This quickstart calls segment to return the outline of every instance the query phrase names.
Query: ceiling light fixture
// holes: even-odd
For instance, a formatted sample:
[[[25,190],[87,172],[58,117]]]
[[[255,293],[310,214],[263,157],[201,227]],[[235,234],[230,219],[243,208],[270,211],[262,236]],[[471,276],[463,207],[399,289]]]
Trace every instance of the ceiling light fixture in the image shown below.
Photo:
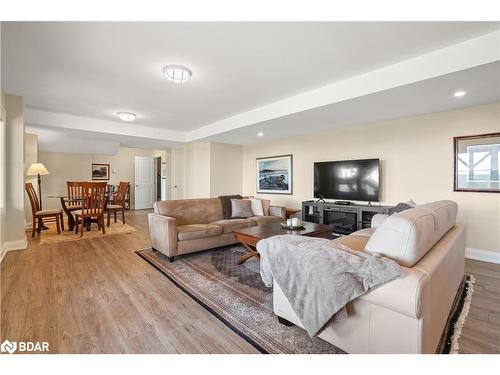
[[[260,137],[264,136],[263,135],[263,132],[259,132],[256,134]]]
[[[455,97],[462,97],[466,95],[466,92],[462,90],[458,90],[460,91],[456,91],[454,94]]]
[[[129,112],[117,112],[118,117],[123,121],[128,122],[134,121],[136,117],[136,114]]]
[[[181,83],[185,82],[191,77],[192,73],[192,71],[186,67],[179,65],[167,65],[162,68],[162,73],[171,81],[177,83]]]

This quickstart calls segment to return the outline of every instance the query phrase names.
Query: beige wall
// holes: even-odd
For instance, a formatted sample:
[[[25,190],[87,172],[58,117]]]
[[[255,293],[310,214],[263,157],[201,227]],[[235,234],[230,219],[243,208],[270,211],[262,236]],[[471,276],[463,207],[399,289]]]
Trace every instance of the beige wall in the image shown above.
[[[211,150],[210,169],[211,173],[210,186],[210,197],[217,197],[223,195],[242,194],[242,165],[243,147],[240,145],[236,145],[213,142],[211,144]]]
[[[185,161],[184,165],[185,179],[184,196],[186,199],[195,198],[200,198],[217,197],[221,195],[237,194],[241,194],[242,188],[242,146],[215,142],[193,142],[185,145]]]
[[[184,195],[186,199],[193,198],[206,198],[210,197],[210,160],[211,146],[210,142],[193,142],[185,145],[184,179],[185,183],[184,190]]]
[[[83,154],[63,153],[39,151],[39,161],[43,163],[49,171],[50,175],[42,177],[42,192],[44,208],[59,208],[61,203],[56,199],[46,198],[51,195],[63,195],[67,194],[66,181],[91,181],[91,163],[101,163],[110,164],[110,184],[117,184],[121,181],[129,181],[131,185],[131,205],[134,206],[134,180],[135,156],[144,156],[153,157],[153,151],[151,150],[132,148],[127,148],[121,147],[118,151],[116,155],[89,155]]]
[[[321,161],[369,158],[380,158],[382,162],[382,191],[381,200],[386,203],[394,204],[412,199],[419,203],[443,199],[450,199],[456,201],[459,207],[458,220],[466,225],[466,246],[470,248],[489,250],[500,252],[500,194],[490,193],[475,193],[453,192],[453,136],[500,132],[499,103],[487,105],[458,110],[353,127],[294,137],[263,144],[245,146],[243,150],[243,194],[254,195],[256,191],[255,170],[255,158],[277,155],[293,154],[293,195],[286,196],[274,195],[264,195],[274,203],[299,208],[302,201],[312,199],[313,191],[313,162]]]
[[[37,190],[37,176],[26,176],[27,171],[32,164],[38,162],[38,135],[26,133],[24,139],[24,168],[25,182],[31,182]],[[25,210],[25,217],[27,226],[32,224],[32,214],[31,205],[29,200],[27,196],[25,196],[24,204]],[[43,191],[43,186],[42,187],[42,193]]]
[[[39,151],[39,160],[46,167],[50,174],[46,176],[42,176],[42,191],[43,207],[47,209],[52,209],[61,208],[59,199],[47,198],[49,196],[56,196],[67,195],[66,181],[91,181],[91,170],[92,156],[84,154],[63,153]]]

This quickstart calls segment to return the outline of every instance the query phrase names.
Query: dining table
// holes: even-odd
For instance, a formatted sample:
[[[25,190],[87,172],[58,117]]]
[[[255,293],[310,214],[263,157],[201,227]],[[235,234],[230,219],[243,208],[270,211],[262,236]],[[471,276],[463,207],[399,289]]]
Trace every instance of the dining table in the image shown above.
[[[81,206],[82,198],[80,197],[70,197],[63,195],[51,195],[46,198],[53,199],[59,199],[63,210],[66,214],[68,219],[68,225],[69,231],[73,230],[76,224],[75,217],[73,216],[73,212],[68,206],[69,203],[77,204]],[[105,210],[109,200],[118,193],[115,191],[109,191],[111,192],[106,192],[105,197],[105,201],[104,208]],[[96,219],[87,218],[85,224],[87,232],[90,231],[90,227],[92,222],[97,222]]]

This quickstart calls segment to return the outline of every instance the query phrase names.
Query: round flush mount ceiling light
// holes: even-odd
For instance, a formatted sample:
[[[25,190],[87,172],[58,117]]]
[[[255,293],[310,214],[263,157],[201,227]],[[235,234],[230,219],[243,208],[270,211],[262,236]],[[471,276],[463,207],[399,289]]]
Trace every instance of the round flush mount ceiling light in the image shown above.
[[[167,65],[162,68],[162,73],[171,81],[177,83],[181,83],[185,82],[191,77],[192,73],[192,71],[186,67],[179,65]]]
[[[263,132],[259,132],[256,134],[260,137],[262,137],[264,135]]]
[[[460,91],[456,91],[454,94],[455,97],[462,97],[466,95],[466,92],[463,90],[458,90]]]
[[[136,114],[129,112],[117,112],[117,116],[123,121],[127,122],[131,122],[131,121],[135,120],[136,116]]]

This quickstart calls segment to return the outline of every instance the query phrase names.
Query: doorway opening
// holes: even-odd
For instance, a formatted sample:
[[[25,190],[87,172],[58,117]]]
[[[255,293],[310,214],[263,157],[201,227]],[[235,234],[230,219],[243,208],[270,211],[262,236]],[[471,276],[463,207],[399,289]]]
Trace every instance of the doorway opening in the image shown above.
[[[160,201],[162,199],[161,196],[162,175],[162,170],[161,165],[162,167],[161,161],[161,157],[155,157],[155,179],[156,193],[155,198],[156,196],[156,201]]]

